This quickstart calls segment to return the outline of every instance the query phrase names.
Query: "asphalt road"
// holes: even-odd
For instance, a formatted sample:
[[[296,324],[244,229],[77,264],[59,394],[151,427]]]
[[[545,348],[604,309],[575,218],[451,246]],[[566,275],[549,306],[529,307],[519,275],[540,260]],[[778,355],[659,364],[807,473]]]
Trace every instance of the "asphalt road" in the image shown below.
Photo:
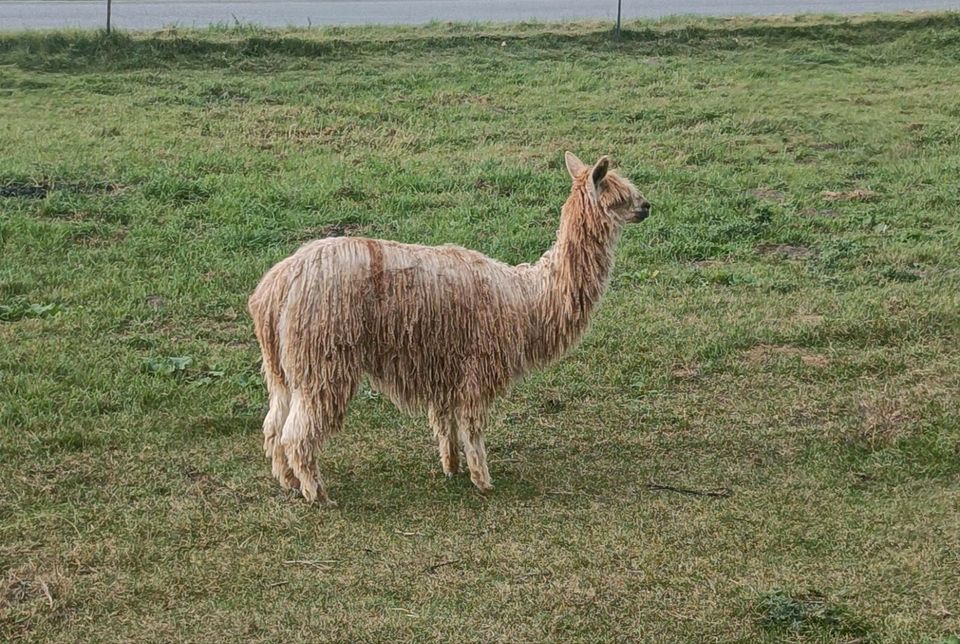
[[[530,20],[551,21],[570,19],[615,19],[617,0],[318,0],[310,1],[264,0],[228,1],[168,0],[162,1],[116,0],[113,4],[113,25],[130,29],[151,29],[169,25],[200,26],[216,23],[248,22],[271,26],[353,24],[417,24],[432,21],[487,21],[500,22]],[[676,14],[727,15],[766,15],[808,13],[852,13],[960,9],[959,0],[623,0],[623,18],[653,18]],[[20,1],[0,0],[0,30],[76,27],[103,27],[106,1],[50,0]]]

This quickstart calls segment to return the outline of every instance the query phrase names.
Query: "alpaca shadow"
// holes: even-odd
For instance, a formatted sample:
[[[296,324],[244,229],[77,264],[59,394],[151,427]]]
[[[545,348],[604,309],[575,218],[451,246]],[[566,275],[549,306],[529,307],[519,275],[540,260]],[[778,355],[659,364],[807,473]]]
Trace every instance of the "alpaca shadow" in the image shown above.
[[[321,455],[321,469],[331,495],[341,509],[347,509],[360,515],[378,515],[387,510],[413,516],[439,512],[443,508],[452,511],[522,503],[539,504],[563,498],[615,499],[626,481],[642,480],[642,473],[630,471],[644,462],[639,448],[635,445],[610,441],[594,452],[584,451],[571,444],[555,444],[549,447],[520,443],[488,441],[488,453],[494,490],[484,495],[474,487],[464,465],[456,476],[447,478],[441,470],[436,448],[424,445],[401,451],[390,459],[336,461]],[[613,459],[623,463],[623,467],[608,471],[593,465]]]

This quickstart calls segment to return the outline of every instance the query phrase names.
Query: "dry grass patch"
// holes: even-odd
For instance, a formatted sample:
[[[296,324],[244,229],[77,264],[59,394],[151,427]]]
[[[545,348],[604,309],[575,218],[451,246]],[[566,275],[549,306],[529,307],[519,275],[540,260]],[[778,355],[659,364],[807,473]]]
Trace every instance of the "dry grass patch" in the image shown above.
[[[811,326],[820,324],[825,319],[823,315],[817,314],[799,313],[789,318],[789,319],[801,325],[811,325]]]
[[[48,615],[53,612],[60,598],[67,590],[68,583],[62,569],[57,563],[43,568],[33,561],[8,569],[0,582],[0,639],[16,640],[26,636],[32,631],[31,622],[43,615]]]
[[[673,367],[670,372],[672,377],[678,380],[690,380],[700,376],[700,366],[695,363],[685,363]]]
[[[752,366],[766,366],[784,360],[798,359],[806,366],[821,368],[829,366],[830,362],[825,356],[800,347],[763,344],[754,347],[745,352],[744,357],[746,363]]]
[[[824,315],[817,313],[799,311],[793,312],[780,312],[778,311],[764,318],[763,322],[766,327],[779,333],[785,333],[792,334],[800,332],[804,332],[820,326],[826,319]]]
[[[874,199],[879,193],[869,189],[858,188],[851,191],[822,191],[821,196],[828,201],[869,201]]]
[[[903,402],[894,398],[871,396],[859,402],[859,408],[860,424],[854,428],[854,434],[849,438],[873,450],[894,445],[909,432],[912,419]]]
[[[762,200],[771,201],[777,203],[783,203],[786,198],[786,194],[780,190],[763,187],[751,190],[747,193],[758,199]]]

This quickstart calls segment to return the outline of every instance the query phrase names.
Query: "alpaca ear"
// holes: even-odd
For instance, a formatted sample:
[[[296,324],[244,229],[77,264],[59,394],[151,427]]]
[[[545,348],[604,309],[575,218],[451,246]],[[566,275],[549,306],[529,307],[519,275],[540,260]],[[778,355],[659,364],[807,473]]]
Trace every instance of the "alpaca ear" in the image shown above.
[[[565,151],[565,161],[568,172],[572,179],[576,179],[587,167],[583,162],[570,151]]]
[[[608,156],[603,156],[595,164],[591,172],[591,177],[594,187],[598,188],[600,183],[604,178],[609,170],[610,160]]]

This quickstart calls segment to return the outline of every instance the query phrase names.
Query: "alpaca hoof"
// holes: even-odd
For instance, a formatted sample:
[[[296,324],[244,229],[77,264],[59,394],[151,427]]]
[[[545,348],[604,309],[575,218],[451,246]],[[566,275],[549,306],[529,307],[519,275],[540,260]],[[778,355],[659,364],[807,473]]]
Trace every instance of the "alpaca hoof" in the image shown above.
[[[441,466],[444,473],[447,478],[451,478],[457,474],[458,474],[460,469],[459,465],[459,461],[455,460],[445,460],[441,459]]]
[[[318,495],[316,487],[307,485],[308,486],[303,485],[301,481],[300,491],[301,495],[308,504],[314,504],[318,499]]]
[[[308,504],[315,505],[325,508],[333,508],[337,507],[337,503],[328,497],[323,489],[312,486],[301,487],[301,494]]]
[[[300,482],[292,472],[287,473],[283,473],[278,476],[277,477],[282,488],[286,490],[299,490],[300,486]]]
[[[494,487],[492,483],[488,482],[481,482],[473,481],[475,486],[481,494],[486,494],[493,491]]]

